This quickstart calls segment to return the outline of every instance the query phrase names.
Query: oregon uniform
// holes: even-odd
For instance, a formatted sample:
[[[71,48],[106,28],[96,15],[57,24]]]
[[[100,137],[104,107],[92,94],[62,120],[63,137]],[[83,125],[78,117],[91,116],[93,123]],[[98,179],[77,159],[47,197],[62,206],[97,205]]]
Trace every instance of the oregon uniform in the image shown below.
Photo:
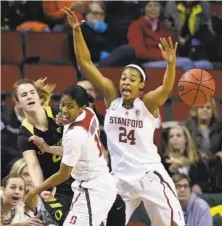
[[[62,128],[56,124],[54,116],[51,107],[44,107],[46,113],[48,118],[48,130],[44,132],[34,127],[25,119],[22,124],[18,138],[18,143],[20,151],[24,152],[28,150],[35,150],[42,170],[44,179],[46,179],[59,170],[62,157],[50,154],[51,153],[46,153],[38,148],[38,147],[28,140],[33,135],[35,135],[43,138],[48,145],[53,146],[61,146],[62,138],[62,132],[63,134]],[[53,218],[61,226],[64,220],[65,220],[66,216],[69,211],[72,199],[73,193],[71,189],[71,185],[74,179],[70,178],[65,182],[57,186],[57,190],[54,201],[46,202],[43,200],[45,206],[48,211]]]

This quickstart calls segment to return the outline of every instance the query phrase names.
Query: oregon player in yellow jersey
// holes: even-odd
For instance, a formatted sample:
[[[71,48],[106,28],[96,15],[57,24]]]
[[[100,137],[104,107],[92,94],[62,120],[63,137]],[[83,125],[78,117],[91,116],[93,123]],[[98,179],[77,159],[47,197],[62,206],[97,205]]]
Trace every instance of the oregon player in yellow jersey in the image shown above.
[[[41,184],[46,179],[59,170],[61,161],[61,157],[54,154],[46,153],[28,140],[31,136],[36,135],[43,138],[48,144],[56,146],[61,146],[62,136],[62,127],[58,126],[55,121],[55,115],[52,110],[47,104],[50,99],[50,95],[55,86],[45,85],[43,80],[39,80],[36,84],[32,81],[23,79],[19,81],[14,85],[12,94],[15,102],[24,111],[25,119],[22,124],[18,138],[18,143],[19,149],[23,154],[28,166],[31,177],[35,186]],[[52,217],[57,223],[58,225],[62,225],[64,220],[65,219],[70,207],[73,194],[71,188],[72,178],[71,178],[57,187],[55,198],[49,202],[43,200],[45,206]]]

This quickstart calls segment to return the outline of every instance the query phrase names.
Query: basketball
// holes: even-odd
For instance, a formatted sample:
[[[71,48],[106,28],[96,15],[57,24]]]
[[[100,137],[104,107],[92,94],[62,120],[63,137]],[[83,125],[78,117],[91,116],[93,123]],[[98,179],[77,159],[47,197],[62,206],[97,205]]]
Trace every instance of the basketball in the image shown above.
[[[178,86],[178,91],[179,95],[183,102],[187,104],[187,105],[196,106],[201,106],[209,102],[214,94],[215,90],[215,83],[213,77],[206,71],[202,69],[191,69],[183,74],[179,81]]]

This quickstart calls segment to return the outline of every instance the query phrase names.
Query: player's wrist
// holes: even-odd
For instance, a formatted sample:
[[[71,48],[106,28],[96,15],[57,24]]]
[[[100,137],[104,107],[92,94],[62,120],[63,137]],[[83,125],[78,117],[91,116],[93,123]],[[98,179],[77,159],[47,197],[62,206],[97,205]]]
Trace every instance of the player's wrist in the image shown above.
[[[45,144],[44,149],[45,152],[50,153],[50,152],[52,148],[52,147],[47,144]]]
[[[172,61],[174,62],[167,62],[167,66],[172,67],[176,67],[176,61]]]

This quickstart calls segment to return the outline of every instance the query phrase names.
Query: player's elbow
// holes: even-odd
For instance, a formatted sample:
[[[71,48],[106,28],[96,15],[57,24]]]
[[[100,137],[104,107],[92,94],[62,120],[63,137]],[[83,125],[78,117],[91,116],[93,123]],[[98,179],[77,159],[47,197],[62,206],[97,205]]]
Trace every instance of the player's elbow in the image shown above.
[[[63,182],[67,181],[70,177],[70,172],[61,170],[59,170],[58,173],[58,177],[60,178],[61,182]]]
[[[60,173],[59,176],[61,178],[62,182],[63,182],[67,181],[70,177],[70,174],[66,173],[62,172],[64,173]]]
[[[161,87],[161,93],[160,91],[161,95],[161,96],[168,97],[169,97],[169,96],[171,93],[173,89],[173,83],[172,85],[170,84],[163,84]]]

